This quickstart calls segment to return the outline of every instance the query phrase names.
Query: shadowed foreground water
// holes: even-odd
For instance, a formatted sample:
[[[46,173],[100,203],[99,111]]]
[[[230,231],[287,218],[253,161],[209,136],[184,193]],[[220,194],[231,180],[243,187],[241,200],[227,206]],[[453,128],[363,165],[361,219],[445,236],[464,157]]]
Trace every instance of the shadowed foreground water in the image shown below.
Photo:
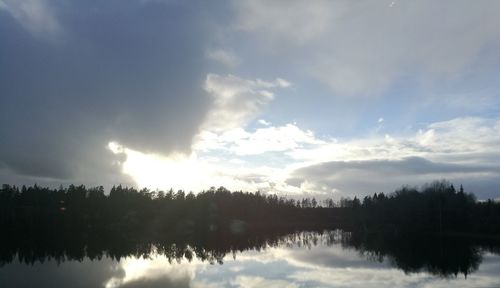
[[[500,287],[500,247],[494,242],[455,237],[434,237],[424,236],[399,237],[376,234],[367,235],[331,230],[301,232],[279,231],[254,231],[246,233],[205,233],[201,235],[170,235],[160,240],[114,237],[81,239],[76,235],[68,235],[62,239],[20,239],[2,240],[0,276],[0,287],[368,287]]]

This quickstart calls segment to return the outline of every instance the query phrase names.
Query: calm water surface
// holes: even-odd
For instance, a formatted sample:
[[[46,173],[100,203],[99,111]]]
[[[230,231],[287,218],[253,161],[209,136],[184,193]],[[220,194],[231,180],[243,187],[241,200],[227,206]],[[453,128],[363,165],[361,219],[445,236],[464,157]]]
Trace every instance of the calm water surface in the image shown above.
[[[2,250],[2,265],[0,269],[0,287],[500,287],[500,250],[496,244],[480,242],[459,238],[436,239],[420,238],[389,240],[382,238],[336,231],[300,232],[291,234],[253,237],[242,235],[229,239],[227,235],[220,239],[213,235],[199,240],[166,241],[159,243],[133,242],[121,247],[120,241],[113,245],[75,244],[57,248],[49,244],[36,246],[14,245]]]

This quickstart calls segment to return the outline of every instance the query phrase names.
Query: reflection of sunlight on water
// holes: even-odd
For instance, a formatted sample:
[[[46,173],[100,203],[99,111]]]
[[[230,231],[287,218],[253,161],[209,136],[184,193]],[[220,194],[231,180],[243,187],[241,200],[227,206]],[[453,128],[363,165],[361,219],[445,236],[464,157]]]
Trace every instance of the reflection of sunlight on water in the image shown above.
[[[152,261],[146,260],[141,258],[141,259],[130,258],[125,260],[120,263],[125,273],[123,278],[115,277],[111,278],[105,285],[106,288],[112,288],[117,287],[134,279],[142,278],[145,275],[149,265],[151,265]]]

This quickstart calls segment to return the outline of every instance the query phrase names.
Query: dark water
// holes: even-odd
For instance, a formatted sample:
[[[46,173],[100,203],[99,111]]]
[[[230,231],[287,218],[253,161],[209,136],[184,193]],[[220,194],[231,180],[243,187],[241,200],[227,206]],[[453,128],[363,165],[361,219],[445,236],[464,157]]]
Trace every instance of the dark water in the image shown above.
[[[453,237],[426,237],[420,236],[402,237],[356,234],[334,230],[332,231],[284,232],[275,231],[246,234],[230,234],[178,235],[154,241],[138,237],[126,241],[120,237],[103,239],[91,238],[82,239],[75,234],[72,238],[32,241],[28,239],[12,241],[3,241],[0,256],[0,287],[500,287],[500,247],[495,242]]]

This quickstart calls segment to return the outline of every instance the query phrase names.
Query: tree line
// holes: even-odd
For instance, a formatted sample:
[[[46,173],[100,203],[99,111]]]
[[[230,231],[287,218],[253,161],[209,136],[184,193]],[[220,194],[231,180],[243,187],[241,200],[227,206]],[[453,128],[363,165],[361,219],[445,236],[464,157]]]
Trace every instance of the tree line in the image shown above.
[[[371,231],[383,231],[389,233],[408,233],[417,232],[446,234],[465,234],[479,236],[485,236],[500,235],[500,203],[489,199],[485,201],[477,201],[474,194],[465,192],[462,185],[457,189],[450,182],[442,180],[423,185],[420,189],[413,187],[405,186],[388,195],[380,193],[365,197],[361,201],[356,198],[346,201],[345,205],[352,210],[352,220],[358,230]]]
[[[213,232],[229,229],[236,232],[259,226],[276,226],[296,228],[341,228],[352,231],[393,233],[460,233],[480,235],[500,235],[500,203],[491,200],[477,201],[473,194],[465,192],[462,186],[457,189],[448,181],[436,181],[418,188],[405,186],[390,194],[378,193],[362,198],[343,198],[338,201],[331,199],[318,201],[314,198],[292,199],[259,193],[232,192],[223,187],[208,189],[197,194],[171,190],[166,192],[115,186],[106,194],[103,187],[70,186],[53,189],[36,185],[19,187],[3,184],[0,190],[0,224],[3,230],[13,233],[56,233],[60,230],[74,230],[100,234],[108,232],[127,234],[133,237],[144,234],[189,233],[195,231]]]
[[[146,189],[138,190],[134,188],[114,186],[107,195],[102,186],[90,188],[72,185],[66,188],[52,189],[36,185],[28,187],[22,186],[3,185],[0,190],[0,224],[4,230],[27,233],[39,233],[43,232],[54,233],[58,230],[69,230],[73,229],[90,233],[102,233],[106,231],[135,235],[147,233],[157,234],[168,233],[188,233],[196,230],[215,231],[225,229],[242,230],[257,225],[269,225],[292,226],[331,225],[331,216],[326,210],[319,214],[315,206],[303,205],[298,201],[275,195],[265,195],[260,193],[238,192],[231,192],[223,187],[210,189],[197,194],[181,191],[150,191]],[[316,202],[309,199],[303,203]]]

